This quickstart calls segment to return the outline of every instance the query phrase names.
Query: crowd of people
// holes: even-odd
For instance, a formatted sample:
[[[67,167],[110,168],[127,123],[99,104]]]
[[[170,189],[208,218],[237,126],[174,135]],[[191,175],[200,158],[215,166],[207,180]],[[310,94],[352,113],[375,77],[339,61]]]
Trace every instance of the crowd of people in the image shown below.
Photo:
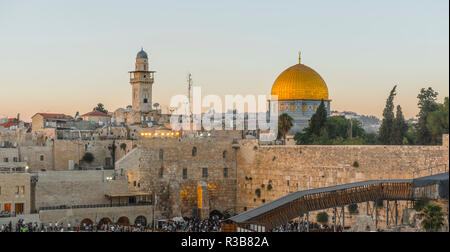
[[[97,225],[87,224],[86,223],[79,226],[71,226],[71,224],[57,223],[50,223],[47,225],[39,225],[36,223],[25,223],[24,220],[20,219],[15,226],[10,222],[8,225],[4,224],[0,226],[0,232],[149,232],[152,230],[147,226],[145,226],[138,224],[134,226],[129,225],[111,224],[101,224]]]
[[[290,222],[286,224],[276,228],[270,231],[272,232],[307,232],[308,230],[308,223],[304,221],[299,221],[301,222]],[[322,232],[333,229],[333,227],[329,227],[328,225],[322,224],[313,223],[309,223],[309,230],[315,232]],[[341,230],[340,226],[337,230]]]
[[[204,220],[193,218],[186,218],[182,221],[172,221],[164,223],[161,228],[161,231],[168,232],[221,232],[221,227],[222,229],[221,222],[222,218],[218,216],[213,216],[208,219]]]
[[[131,225],[126,225],[106,223],[97,225],[84,223],[78,226],[73,226],[69,223],[49,223],[46,225],[40,225],[37,223],[25,223],[25,221],[21,219],[14,226],[11,222],[7,225],[0,225],[0,232],[153,232],[151,224],[147,226],[138,224],[133,226]],[[208,219],[204,220],[193,218],[185,218],[181,220],[173,221],[167,221],[155,226],[155,231],[166,232],[221,232],[221,222],[222,218],[218,216],[213,216]]]

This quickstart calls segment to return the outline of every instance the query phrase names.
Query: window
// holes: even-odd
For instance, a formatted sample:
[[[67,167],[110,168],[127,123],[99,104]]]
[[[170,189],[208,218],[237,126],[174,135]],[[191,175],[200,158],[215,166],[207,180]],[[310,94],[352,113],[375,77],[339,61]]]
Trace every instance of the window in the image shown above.
[[[20,195],[24,195],[25,193],[25,186],[21,186],[20,189],[19,193]]]
[[[227,151],[224,151],[223,154],[223,159],[226,159],[227,157]]]
[[[187,179],[188,177],[188,173],[187,168],[183,168],[183,179]]]
[[[164,173],[164,169],[161,167],[159,171],[159,178],[163,178]]]
[[[14,157],[13,160],[13,162],[18,162],[18,158],[16,157]]]
[[[295,104],[291,104],[290,106],[290,110],[291,112],[295,112]]]
[[[228,178],[228,168],[224,168],[224,178]]]
[[[145,103],[143,104],[147,104],[148,103],[148,99],[146,97],[143,102]]]
[[[207,178],[208,176],[208,168],[203,168],[202,171],[202,176],[203,178]]]
[[[111,168],[112,166],[112,159],[108,157],[106,158],[105,159],[105,167],[107,168]]]
[[[192,152],[192,156],[195,157],[197,156],[197,148],[195,147],[193,147]]]
[[[4,162],[6,163],[10,161],[9,160],[8,158],[4,158]]]
[[[303,112],[307,112],[307,105],[305,104],[302,105],[302,110]]]
[[[44,161],[44,155],[40,155],[40,161]]]

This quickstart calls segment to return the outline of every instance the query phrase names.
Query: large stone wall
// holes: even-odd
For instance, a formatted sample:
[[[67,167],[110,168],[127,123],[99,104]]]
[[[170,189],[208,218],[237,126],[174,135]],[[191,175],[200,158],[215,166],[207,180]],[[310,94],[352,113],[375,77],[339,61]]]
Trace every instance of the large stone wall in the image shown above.
[[[407,179],[434,174],[448,170],[448,136],[444,136],[444,146],[260,146],[257,140],[242,140],[237,144],[233,144],[231,139],[206,138],[194,139],[152,139],[142,140],[137,143],[138,147],[116,163],[117,173],[126,176],[130,189],[149,192],[158,194],[161,210],[170,217],[179,216],[191,216],[194,210],[199,210],[204,217],[209,211],[216,210],[223,211],[228,210],[239,213],[256,207],[297,191],[369,180],[386,179]],[[202,178],[202,168],[208,168],[208,178]],[[229,177],[224,179],[223,168],[228,168]],[[188,178],[183,180],[183,169],[187,169]],[[192,156],[193,146],[197,148],[197,156]],[[223,158],[223,151],[227,151],[227,158]],[[380,215],[380,222],[384,219]],[[163,151],[162,157],[159,151]]]
[[[237,160],[238,171],[237,208],[239,213],[249,210],[294,192],[349,183],[371,180],[388,179],[410,179],[448,171],[449,162],[448,153],[448,135],[446,135],[442,146],[259,146],[257,141],[241,141]],[[386,219],[386,208],[380,208],[379,213],[379,225],[384,226]],[[351,223],[355,214],[350,214],[346,208],[347,223]],[[359,208],[362,215],[366,212],[366,204],[360,204]],[[407,202],[399,202],[400,212],[407,207]],[[317,213],[313,213],[310,219],[314,221]],[[331,209],[328,215],[332,215]]]
[[[236,172],[235,151],[232,147],[231,139],[150,139],[139,142],[139,147],[117,162],[117,169],[126,176],[131,189],[156,193],[159,198],[159,209],[168,216],[194,216],[194,211],[199,210],[198,214],[205,217],[209,215],[209,211],[215,210],[224,211],[228,210],[233,212],[236,200]],[[207,168],[207,177],[203,177],[203,168]],[[187,170],[187,178],[183,178],[183,169]],[[228,177],[223,176],[225,167],[228,172]],[[196,155],[193,155],[193,148],[197,148]]]
[[[115,180],[109,181],[107,177],[114,177],[114,171],[57,171],[51,171],[49,172],[42,172],[38,173],[37,181],[35,188],[35,199],[36,209],[38,210],[43,207],[47,207],[81,205],[106,204],[111,202],[104,196],[108,193],[115,192],[128,192],[126,181]]]

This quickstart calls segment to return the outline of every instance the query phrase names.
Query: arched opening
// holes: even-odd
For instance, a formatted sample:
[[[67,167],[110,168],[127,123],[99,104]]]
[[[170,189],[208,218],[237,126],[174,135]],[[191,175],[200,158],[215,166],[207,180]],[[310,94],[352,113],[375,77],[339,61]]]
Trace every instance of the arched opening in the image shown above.
[[[223,213],[217,210],[214,210],[210,212],[210,218],[216,217],[221,218],[225,217],[224,216]]]
[[[99,225],[108,224],[108,225],[113,222],[108,218],[106,217],[104,218],[103,218],[99,221]]]
[[[89,226],[90,226],[94,224],[95,223],[91,220],[87,218],[85,219],[83,219],[80,223],[81,226],[86,226],[84,225]]]
[[[228,155],[227,151],[224,151],[223,154],[223,159],[226,159],[227,157],[227,153]]]
[[[192,152],[192,156],[195,157],[197,156],[197,148],[195,147],[193,147]]]
[[[138,216],[135,221],[135,225],[137,226],[141,225],[139,226],[147,226],[147,221],[146,217],[142,216]]]
[[[124,226],[129,226],[130,224],[129,218],[125,216],[121,217],[120,217],[117,222],[117,224]]]

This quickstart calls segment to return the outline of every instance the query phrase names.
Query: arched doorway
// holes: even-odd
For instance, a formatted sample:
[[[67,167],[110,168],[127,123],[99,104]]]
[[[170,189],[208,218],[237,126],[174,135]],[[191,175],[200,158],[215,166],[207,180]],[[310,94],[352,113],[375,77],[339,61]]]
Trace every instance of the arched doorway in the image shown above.
[[[108,225],[113,222],[108,218],[106,217],[104,218],[103,218],[99,221],[99,225],[108,224]]]
[[[83,219],[80,223],[81,226],[85,226],[83,225],[90,226],[94,224],[94,223],[93,221],[87,218],[85,219]]]
[[[122,226],[129,226],[130,224],[129,218],[125,216],[121,217],[118,219],[117,224],[118,224]]]
[[[138,225],[143,226],[147,226],[147,221],[146,217],[142,216],[138,216],[135,221],[135,225],[138,226]]]
[[[221,213],[221,212],[217,210],[212,210],[214,211],[210,212],[210,218],[217,216],[217,217],[222,218],[224,217],[223,213]]]

